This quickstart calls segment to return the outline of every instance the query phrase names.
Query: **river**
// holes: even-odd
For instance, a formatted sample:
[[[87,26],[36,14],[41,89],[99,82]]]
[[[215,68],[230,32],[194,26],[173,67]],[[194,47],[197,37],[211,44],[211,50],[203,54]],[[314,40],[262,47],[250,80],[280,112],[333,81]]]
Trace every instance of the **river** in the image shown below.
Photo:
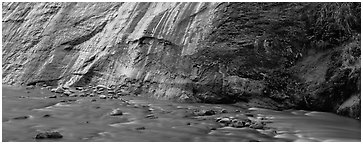
[[[119,99],[101,99],[97,97],[66,97],[48,98],[53,94],[48,90],[43,90],[39,88],[27,90],[23,88],[8,86],[2,86],[2,138],[3,142],[14,141],[18,142],[51,141],[81,141],[104,142],[110,141],[143,142],[152,142],[156,141],[161,142],[187,142],[191,141],[200,142],[214,141],[219,142],[229,141],[240,142],[248,142],[252,141],[271,142],[279,141],[283,142],[296,141],[361,141],[361,125],[360,121],[344,117],[329,113],[321,112],[297,110],[276,111],[272,110],[257,108],[244,108],[234,105],[212,104],[188,103],[177,103],[168,101],[149,99],[144,97],[124,96]],[[218,122],[217,118],[242,119],[260,120],[265,124],[263,128],[258,129],[246,127],[238,128],[224,125]],[[39,140],[34,138],[38,133],[45,131],[57,131],[64,136],[60,139],[47,139]],[[208,115],[196,115],[195,111],[212,110],[217,113]],[[122,111],[122,115],[111,115],[112,111]]]

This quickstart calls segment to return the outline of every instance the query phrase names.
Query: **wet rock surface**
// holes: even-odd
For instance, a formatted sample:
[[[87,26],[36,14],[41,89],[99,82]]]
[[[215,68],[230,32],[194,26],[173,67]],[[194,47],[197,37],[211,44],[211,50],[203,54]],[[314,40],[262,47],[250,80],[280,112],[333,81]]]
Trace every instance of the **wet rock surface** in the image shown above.
[[[58,132],[40,132],[42,133],[38,133],[35,137],[35,139],[59,139],[64,137]]]
[[[123,115],[123,114],[122,110],[118,109],[113,110],[110,114],[112,116],[119,116]]]
[[[21,120],[28,119],[30,117],[28,116],[21,116],[13,118],[15,120]]]

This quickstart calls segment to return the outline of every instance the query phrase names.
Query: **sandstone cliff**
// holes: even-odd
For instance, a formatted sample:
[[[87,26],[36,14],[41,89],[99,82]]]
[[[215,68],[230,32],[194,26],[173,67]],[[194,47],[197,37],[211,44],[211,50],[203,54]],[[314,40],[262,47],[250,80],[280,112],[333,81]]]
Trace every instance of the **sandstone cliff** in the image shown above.
[[[85,85],[92,83],[111,85],[122,83],[126,77],[143,81],[158,82],[162,90],[157,89],[158,96],[177,92],[169,85],[190,83],[190,80],[186,78],[191,72],[189,65],[182,57],[195,53],[198,49],[199,42],[204,40],[211,28],[211,23],[217,10],[218,3],[3,3],[3,83],[14,84],[34,84],[38,82],[50,85],[66,85],[70,86]]]
[[[305,14],[310,3],[176,3],[2,3],[3,44],[2,49],[3,84],[24,85],[30,85],[45,84],[55,86],[81,86],[101,84],[111,86],[133,83],[138,94],[157,98],[188,102],[230,103],[241,101],[270,108],[283,109],[295,107],[328,111],[335,111],[352,95],[357,95],[360,89],[341,89],[350,92],[334,95],[335,92],[326,90],[336,86],[336,81],[342,80],[341,86],[360,85],[360,55],[348,54],[340,56],[345,50],[360,49],[360,45],[350,44],[355,48],[341,48],[337,50],[322,51],[329,54],[325,57],[326,63],[335,63],[346,57],[345,61],[353,61],[348,64],[336,64],[333,68],[323,64],[316,64],[318,69],[311,67],[304,67],[303,64],[311,64],[320,60],[309,57],[320,57],[307,53],[316,46],[309,44],[311,41],[307,27],[310,23]],[[337,77],[342,67],[349,68],[346,77],[341,78]],[[321,95],[336,98],[331,105]],[[345,44],[360,42],[360,38],[353,40],[344,40]],[[318,43],[327,47],[337,47],[340,45],[330,45]],[[305,71],[315,71],[312,77]],[[321,103],[325,103],[323,107],[315,106]],[[327,77],[321,80],[313,77]],[[355,110],[347,110],[351,113]]]

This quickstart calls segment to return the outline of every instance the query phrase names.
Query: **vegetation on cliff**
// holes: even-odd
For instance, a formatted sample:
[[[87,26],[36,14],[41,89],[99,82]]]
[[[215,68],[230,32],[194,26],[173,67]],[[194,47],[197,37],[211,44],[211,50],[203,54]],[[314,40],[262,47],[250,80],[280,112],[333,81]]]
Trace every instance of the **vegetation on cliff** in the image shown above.
[[[206,67],[213,67],[219,71],[225,71],[226,75],[233,75],[251,80],[260,80],[265,86],[262,96],[270,98],[280,103],[284,103],[285,107],[292,107],[304,109],[330,111],[336,112],[340,105],[352,95],[359,95],[360,89],[360,3],[223,3],[219,8],[221,12],[215,23],[213,31],[208,40],[201,50],[196,55],[195,65],[200,65]],[[360,104],[356,103],[353,108],[340,113],[356,118],[360,118]],[[254,95],[257,97],[262,95]]]

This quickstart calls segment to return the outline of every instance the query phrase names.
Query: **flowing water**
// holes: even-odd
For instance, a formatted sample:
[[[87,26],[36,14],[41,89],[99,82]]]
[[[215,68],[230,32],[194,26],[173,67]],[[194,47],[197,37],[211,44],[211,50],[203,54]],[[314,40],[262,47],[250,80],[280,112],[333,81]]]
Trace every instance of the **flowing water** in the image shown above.
[[[197,104],[177,103],[132,96],[124,96],[119,99],[100,99],[97,97],[67,97],[47,98],[53,94],[46,90],[35,89],[27,90],[23,88],[17,88],[9,86],[3,86],[2,91],[2,135],[3,141],[116,141],[145,141],[149,142],[156,141],[263,141],[267,142],[280,141],[360,141],[360,121],[355,120],[328,113],[297,110],[279,111],[255,108],[245,108],[232,105],[210,104]],[[215,120],[220,117],[238,118],[245,119],[259,119],[267,124],[261,129],[255,129],[246,127],[238,128],[222,125]],[[64,136],[60,139],[52,139],[38,140],[34,138],[37,133],[45,131],[57,131]],[[204,116],[199,116],[192,113],[199,110],[213,110],[218,112],[216,114]],[[115,116],[109,114],[116,110],[120,110],[124,114]]]

